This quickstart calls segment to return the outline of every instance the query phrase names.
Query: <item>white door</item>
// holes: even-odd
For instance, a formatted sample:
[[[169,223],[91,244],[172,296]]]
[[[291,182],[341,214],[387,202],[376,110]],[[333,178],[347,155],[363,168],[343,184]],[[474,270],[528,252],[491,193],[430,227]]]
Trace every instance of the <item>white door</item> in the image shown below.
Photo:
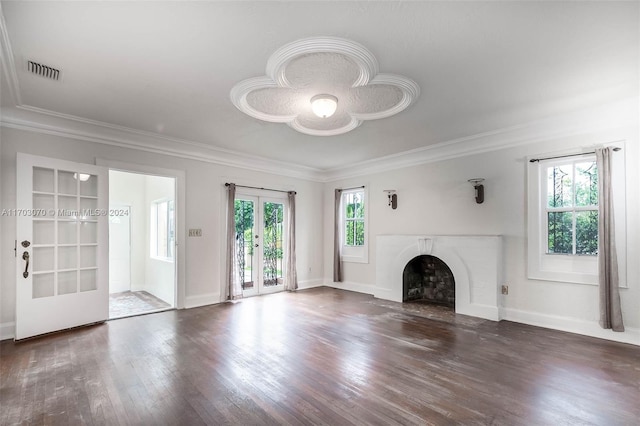
[[[109,293],[119,293],[131,290],[131,235],[130,228],[131,206],[114,206],[110,206],[109,225]]]
[[[285,225],[285,199],[271,198],[238,194],[235,203],[236,230],[238,249],[238,257],[237,261],[241,272],[243,296],[245,297],[279,291],[283,291]]]
[[[17,154],[17,273],[16,340],[50,332],[107,320],[108,314],[108,170],[102,167],[22,154]]]

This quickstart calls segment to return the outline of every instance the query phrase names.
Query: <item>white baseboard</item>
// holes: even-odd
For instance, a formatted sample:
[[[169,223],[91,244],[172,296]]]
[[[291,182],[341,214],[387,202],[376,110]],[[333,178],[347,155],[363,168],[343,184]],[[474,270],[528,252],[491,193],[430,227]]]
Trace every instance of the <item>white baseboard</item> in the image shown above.
[[[185,302],[184,304],[186,309],[215,304],[220,303],[220,293],[208,293],[204,294],[195,296],[189,296],[185,297]]]
[[[372,295],[374,294],[375,289],[375,285],[370,285],[352,282],[339,282],[325,281],[323,286],[351,291]]]
[[[322,279],[310,279],[312,280],[308,280],[300,281],[298,283],[298,290],[308,289],[313,288],[320,287],[324,285],[324,280]]]
[[[456,307],[456,314],[467,315],[471,316],[485,319],[493,321],[500,321],[500,312],[498,308],[494,306],[478,304],[471,303],[463,307]]]
[[[623,343],[627,343],[640,346],[640,329],[626,327],[624,332],[614,332],[611,330],[602,329],[597,322],[582,320],[571,318],[519,310],[514,309],[504,308],[502,319],[515,322],[547,328],[579,334]]]
[[[7,322],[3,323],[0,323],[0,340],[14,339],[15,337],[15,322]]]

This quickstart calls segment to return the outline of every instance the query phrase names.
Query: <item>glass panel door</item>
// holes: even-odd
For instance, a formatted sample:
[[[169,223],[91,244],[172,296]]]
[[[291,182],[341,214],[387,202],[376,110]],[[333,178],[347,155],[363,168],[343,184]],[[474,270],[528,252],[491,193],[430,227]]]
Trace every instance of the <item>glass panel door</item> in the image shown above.
[[[280,201],[262,201],[262,208],[263,215],[262,228],[262,268],[263,276],[261,293],[276,290],[281,290],[283,285],[283,276],[284,266],[283,262],[284,238],[284,204]]]
[[[258,293],[258,289],[257,265],[258,259],[256,253],[258,236],[255,228],[256,220],[256,211],[257,199],[248,196],[244,196],[235,199],[235,213],[237,256],[237,261],[242,284],[243,296],[250,296]]]
[[[108,297],[104,283],[105,265],[101,263],[100,256],[104,251],[100,245],[106,235],[106,171],[100,167],[40,157],[19,154],[17,180],[17,211],[25,213],[17,217],[19,260],[17,268],[17,291],[16,336],[19,339],[84,324],[106,320]]]
[[[257,196],[240,194],[236,196],[235,205],[236,236],[237,250],[237,261],[240,272],[243,293],[244,297],[277,291],[281,291],[283,287],[285,214],[284,201]]]

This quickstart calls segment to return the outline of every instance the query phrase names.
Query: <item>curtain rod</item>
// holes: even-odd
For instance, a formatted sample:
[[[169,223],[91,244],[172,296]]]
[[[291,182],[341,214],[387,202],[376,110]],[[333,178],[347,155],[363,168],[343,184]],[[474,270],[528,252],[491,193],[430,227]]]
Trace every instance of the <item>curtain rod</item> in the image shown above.
[[[365,188],[364,184],[363,186],[354,187],[350,188],[346,188],[338,189],[339,191],[343,191],[356,189]]]
[[[260,187],[257,187],[241,185],[237,185],[233,184],[237,187],[247,188],[254,189],[270,191],[286,193],[290,193],[297,194],[297,192],[295,191],[291,191],[272,189]],[[226,188],[227,187],[231,185],[231,183],[225,183]]]
[[[588,152],[580,153],[563,155],[543,158],[537,158],[529,160],[531,162],[529,163],[538,162],[544,160],[545,160],[570,157],[579,156],[587,154],[595,154],[595,151],[590,151],[592,152]],[[620,151],[623,148],[615,147],[613,149],[614,152]]]

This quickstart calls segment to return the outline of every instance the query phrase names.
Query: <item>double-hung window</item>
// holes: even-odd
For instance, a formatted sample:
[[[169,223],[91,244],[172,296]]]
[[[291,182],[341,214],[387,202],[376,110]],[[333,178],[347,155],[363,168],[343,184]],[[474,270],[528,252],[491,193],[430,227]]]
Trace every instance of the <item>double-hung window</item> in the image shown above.
[[[543,220],[545,224],[544,229],[546,233],[546,254],[596,256],[598,251],[598,176],[595,158],[588,157],[570,161],[564,161],[544,164],[543,172],[546,179],[542,194],[545,213]]]
[[[352,190],[346,190],[342,192],[341,209],[341,218],[342,260],[349,262],[353,262],[368,263],[368,204],[366,198],[367,192],[365,188],[359,188]]]
[[[528,267],[528,277],[532,279],[589,284],[597,284],[598,280],[598,173],[595,154],[585,154],[571,157],[543,160],[529,165],[528,180],[528,251],[527,255]],[[624,158],[620,155],[613,167],[614,203],[619,271],[622,284],[626,280],[626,263]]]

